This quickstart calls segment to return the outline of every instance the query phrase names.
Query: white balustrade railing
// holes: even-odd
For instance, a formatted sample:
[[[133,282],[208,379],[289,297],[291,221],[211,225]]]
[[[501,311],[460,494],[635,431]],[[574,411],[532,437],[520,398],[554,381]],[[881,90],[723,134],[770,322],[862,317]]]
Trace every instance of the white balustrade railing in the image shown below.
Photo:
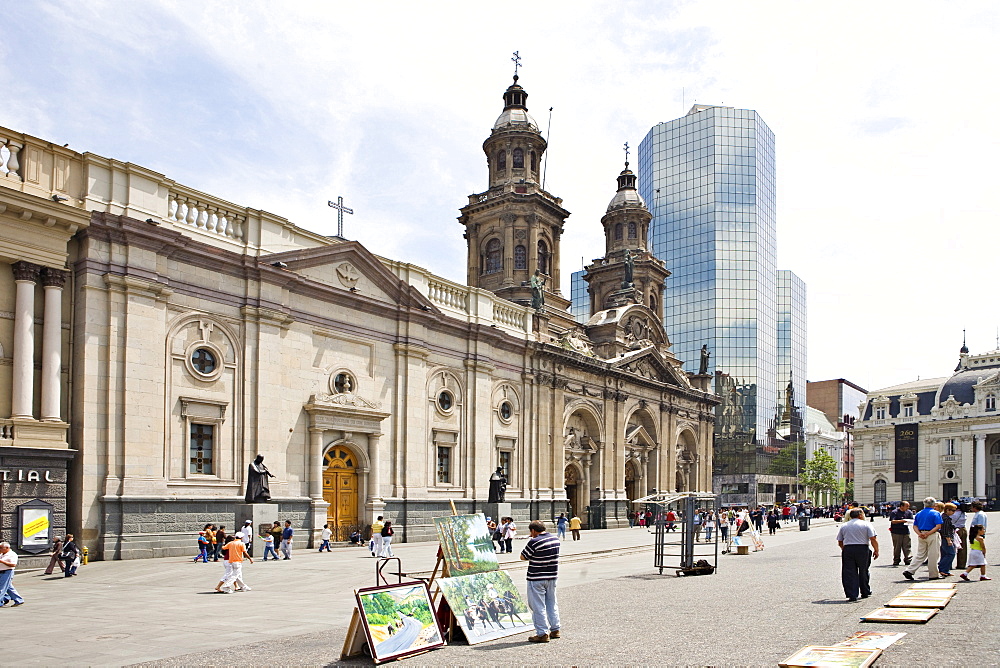
[[[246,221],[246,217],[226,210],[217,205],[205,203],[194,197],[171,191],[168,198],[167,220],[188,225],[206,232],[241,241],[245,240],[245,234],[244,225]]]
[[[14,426],[12,422],[8,420],[0,420],[0,440],[14,440]]]
[[[428,282],[428,298],[433,302],[449,309],[455,309],[466,313],[468,309],[468,290],[438,281],[432,280]]]
[[[493,318],[497,323],[511,327],[520,330],[525,330],[527,315],[524,311],[506,304],[495,302],[493,304]]]
[[[20,178],[18,171],[20,167],[19,156],[20,151],[23,145],[15,140],[0,136],[0,172],[7,178]]]

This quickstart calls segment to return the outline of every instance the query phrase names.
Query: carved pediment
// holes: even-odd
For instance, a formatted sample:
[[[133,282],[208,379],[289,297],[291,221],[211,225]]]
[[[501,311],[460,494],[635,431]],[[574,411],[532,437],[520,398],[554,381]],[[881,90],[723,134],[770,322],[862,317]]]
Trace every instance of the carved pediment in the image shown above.
[[[635,375],[639,377],[667,384],[686,388],[691,386],[687,377],[683,372],[666,362],[655,348],[650,347],[643,352],[624,357],[614,363],[612,367]]]
[[[295,250],[261,256],[258,260],[261,265],[278,266],[282,269],[324,286],[353,292],[366,297],[401,305],[415,307],[430,311],[439,311],[436,307],[414,287],[401,280],[384,265],[381,261],[358,242],[353,241],[312,248]]]

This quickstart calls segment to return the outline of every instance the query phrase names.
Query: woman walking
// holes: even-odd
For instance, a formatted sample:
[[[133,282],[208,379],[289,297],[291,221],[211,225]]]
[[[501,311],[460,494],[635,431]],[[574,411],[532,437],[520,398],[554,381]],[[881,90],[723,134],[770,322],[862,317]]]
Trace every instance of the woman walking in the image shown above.
[[[381,558],[390,558],[394,557],[391,548],[392,537],[394,534],[391,521],[385,521],[381,532],[382,542],[382,549],[380,554]]]
[[[512,517],[508,517],[503,536],[507,554],[508,553],[512,553],[512,542],[516,534],[516,526]]]
[[[50,557],[50,561],[44,573],[47,575],[52,575],[56,564],[59,562],[63,542],[61,537],[56,536],[54,540],[52,553]]]
[[[79,565],[79,559],[80,551],[74,540],[73,534],[66,534],[65,543],[60,554],[60,559],[64,568],[64,577],[68,578],[76,575],[76,570]]]

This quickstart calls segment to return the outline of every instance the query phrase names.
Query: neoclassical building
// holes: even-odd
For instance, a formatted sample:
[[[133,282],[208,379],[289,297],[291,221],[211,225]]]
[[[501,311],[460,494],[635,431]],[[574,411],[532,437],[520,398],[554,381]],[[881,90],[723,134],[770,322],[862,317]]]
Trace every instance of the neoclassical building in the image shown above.
[[[483,146],[488,162],[488,190],[470,196],[460,215],[469,249],[467,286],[448,281],[409,263],[379,257],[357,242],[320,235],[270,213],[225,201],[133,164],[61,147],[0,127],[0,258],[10,269],[0,268],[0,466],[3,470],[1,530],[6,538],[16,532],[15,505],[39,497],[56,507],[53,532],[73,531],[98,559],[188,554],[192,533],[208,522],[235,524],[249,462],[259,453],[272,474],[272,501],[308,535],[329,522],[346,531],[384,514],[397,523],[402,541],[433,538],[433,517],[444,513],[481,511],[486,506],[489,473],[500,465],[509,478],[506,500],[521,521],[569,511],[594,527],[623,525],[632,500],[658,489],[710,490],[714,399],[707,378],[684,373],[660,324],[662,284],[669,272],[645,248],[648,213],[626,165],[603,221],[607,238],[606,254],[589,269],[598,288],[589,323],[580,327],[567,313],[568,300],[559,292],[560,240],[568,210],[539,184],[539,167],[547,144],[526,109],[527,92],[515,81],[504,93],[504,108]]]
[[[1000,414],[997,410],[997,400],[1000,395],[1000,349],[972,356],[964,343],[953,375],[910,382],[870,392],[860,407],[861,419],[855,423],[854,434],[855,463],[860,462],[856,498],[864,503],[905,500],[914,501],[930,496],[937,498],[974,497],[987,500],[995,509],[1000,483]]]

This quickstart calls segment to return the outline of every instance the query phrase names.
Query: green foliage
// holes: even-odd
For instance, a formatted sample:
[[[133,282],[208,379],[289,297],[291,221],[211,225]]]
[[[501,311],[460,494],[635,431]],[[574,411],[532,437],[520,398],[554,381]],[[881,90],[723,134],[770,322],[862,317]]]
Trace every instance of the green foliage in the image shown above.
[[[403,615],[412,616],[425,626],[433,622],[433,618],[425,591],[422,587],[411,587],[410,594],[403,590],[395,590],[396,595],[387,591],[361,595],[363,609],[369,626],[380,626],[395,622]],[[399,594],[405,595],[400,599]]]
[[[474,604],[491,599],[489,591],[491,585],[501,598],[510,592],[517,613],[526,613],[529,609],[521,597],[507,572],[503,571],[492,571],[494,572],[479,573],[467,576],[443,579],[438,581],[445,593],[454,611],[459,614],[466,608],[465,602],[471,599]]]
[[[850,502],[854,500],[854,489],[855,485],[853,480],[847,482],[845,486],[844,499],[845,501]]]
[[[838,490],[839,484],[837,473],[837,461],[825,450],[821,448],[816,450],[814,456],[805,462],[805,466],[799,477],[800,483],[809,489],[815,494],[826,492],[832,493]]]
[[[482,515],[465,515],[434,518],[442,548],[452,575],[496,570],[498,565],[494,546]]]
[[[773,458],[768,469],[768,473],[772,475],[794,476],[802,471],[806,461],[805,443],[801,442],[796,442],[783,447]]]

